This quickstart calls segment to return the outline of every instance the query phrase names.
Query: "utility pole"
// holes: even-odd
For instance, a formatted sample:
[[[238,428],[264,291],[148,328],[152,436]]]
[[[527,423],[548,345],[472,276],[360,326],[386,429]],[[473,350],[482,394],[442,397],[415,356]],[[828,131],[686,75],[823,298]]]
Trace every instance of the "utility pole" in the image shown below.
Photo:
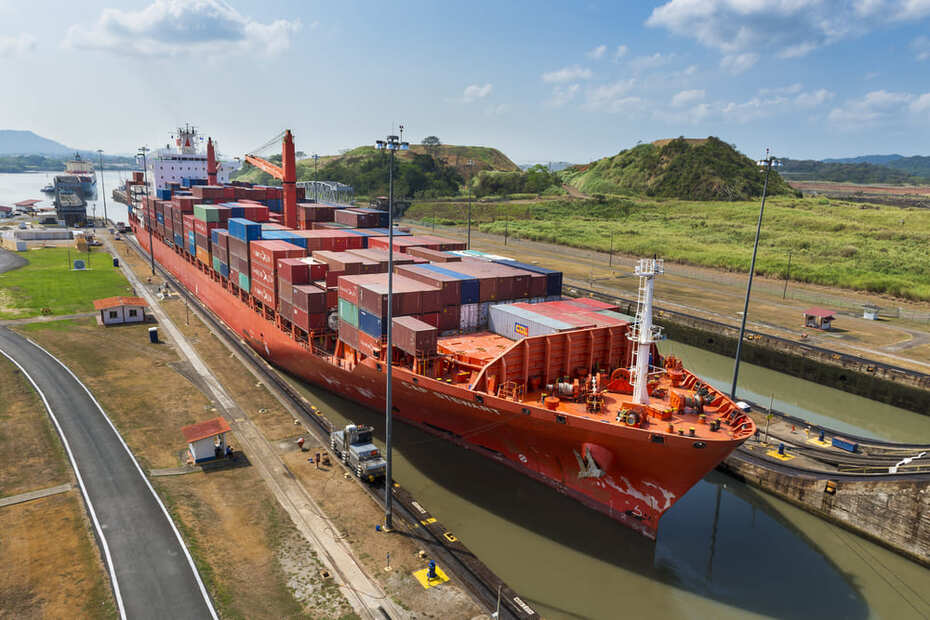
[[[612,262],[614,247],[614,233],[615,232],[611,231],[610,236],[610,241],[609,262],[609,266],[613,267],[612,266]]]
[[[401,141],[397,135],[389,135],[386,140],[376,140],[376,149],[390,151],[389,168],[389,199],[388,208],[389,212],[388,225],[389,232],[388,259],[387,323],[386,327],[387,337],[386,353],[383,362],[386,366],[386,393],[385,414],[386,432],[385,444],[386,460],[385,483],[385,529],[389,532],[392,528],[392,492],[393,488],[392,473],[392,377],[393,355],[392,325],[393,261],[393,171],[396,150],[405,150],[409,149],[409,144]]]
[[[743,312],[736,353],[732,386],[730,394],[731,399],[735,400],[742,346],[746,324],[752,284],[764,212],[768,181],[772,165],[778,165],[776,158],[770,155],[767,147],[765,159],[758,162],[758,166],[765,167],[766,172],[764,184],[752,255]]]
[[[784,287],[783,294],[783,299],[786,299],[786,296],[788,284],[790,278],[791,258],[792,255],[791,250],[788,250],[788,261],[787,270]]]
[[[139,147],[139,153],[143,159],[144,189],[144,209],[147,215],[147,224],[150,247],[150,263],[152,276],[155,276],[154,250],[152,228],[152,219],[148,205],[149,192],[147,180],[147,153],[150,149],[145,146]]]
[[[466,249],[470,250],[471,226],[471,199],[470,182],[471,178],[468,173],[466,176],[466,186],[468,199],[467,214],[467,244]],[[466,169],[471,169],[474,165],[474,161],[470,159],[465,162]]]
[[[102,155],[103,151],[102,149],[98,149],[100,173],[101,189],[103,200],[104,214],[105,224],[105,228],[108,227],[109,222],[107,214],[106,195],[105,185],[104,180],[104,169]]]
[[[509,218],[505,219],[505,228],[504,245],[506,246],[508,241],[509,233]]]

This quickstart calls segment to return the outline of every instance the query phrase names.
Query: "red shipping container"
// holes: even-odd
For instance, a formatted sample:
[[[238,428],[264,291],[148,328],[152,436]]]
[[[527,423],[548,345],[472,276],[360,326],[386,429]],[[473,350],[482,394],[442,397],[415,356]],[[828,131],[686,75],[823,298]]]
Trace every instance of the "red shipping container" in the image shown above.
[[[265,305],[271,307],[277,307],[275,290],[261,283],[256,282],[253,280],[250,285],[250,291],[253,297]]]
[[[274,271],[266,267],[253,261],[251,264],[251,280],[253,285],[257,283],[265,286],[273,290],[276,289],[276,280]]]
[[[438,331],[435,324],[430,323],[429,319],[434,318],[438,321],[438,315],[432,314],[430,315],[423,315],[418,318],[407,316],[394,318],[392,322],[392,345],[411,355],[434,353],[436,351]]]
[[[298,307],[293,307],[292,316],[291,320],[293,324],[307,332],[325,329],[328,316],[324,313],[310,313]]]
[[[308,284],[310,281],[310,266],[301,259],[291,258],[277,259],[277,274],[279,278],[293,285]]]
[[[185,232],[185,234],[194,230],[194,223],[195,219],[192,214],[184,214],[182,217],[183,224],[183,228]]]
[[[433,312],[433,313],[420,314],[417,318],[421,321],[435,328],[438,328],[440,319],[440,312]]]
[[[614,311],[619,311],[619,306],[591,298],[583,297],[579,298],[571,298],[564,301],[585,306],[586,306],[593,311],[607,310]]]
[[[325,279],[329,266],[325,263],[318,261],[312,257],[306,257],[304,258],[298,259],[308,265],[309,271],[309,275],[308,282],[311,282]]]
[[[416,280],[440,289],[440,293],[441,303],[443,306],[459,304],[461,299],[460,286],[461,281],[453,276],[432,271],[416,265],[403,265],[395,268],[396,273]]]
[[[338,303],[338,287],[326,287],[326,302],[327,310],[336,310]],[[318,285],[320,283],[315,283]]]
[[[462,241],[458,241],[433,235],[417,235],[415,238],[424,242],[420,245],[439,251],[457,251],[466,249],[466,243]]]
[[[279,315],[284,319],[289,321],[293,321],[294,309],[290,302],[282,298],[279,293],[277,310]]]
[[[356,350],[359,346],[359,336],[360,330],[351,325],[341,320],[339,322],[338,335],[339,339]]]
[[[382,349],[382,338],[375,338],[362,330],[358,330],[358,350],[363,354],[374,357],[379,357]]]
[[[292,303],[294,307],[302,309],[312,314],[317,313],[325,313],[327,310],[326,291],[314,285],[309,284],[292,286]]]
[[[456,304],[457,305],[449,305],[444,307],[439,314],[439,322],[438,327],[441,332],[452,331],[457,331],[460,326],[460,305]]]
[[[359,286],[369,284],[376,284],[387,280],[382,274],[376,274],[374,275],[361,275],[343,276],[338,279],[337,287],[338,291],[338,297],[345,299],[350,302],[357,305],[359,304]]]
[[[460,262],[463,257],[444,251],[438,251],[423,247],[410,247],[407,252],[409,255],[425,259],[431,262],[443,263],[446,262]]]
[[[278,240],[263,240],[249,242],[250,256],[251,262],[253,266],[257,263],[266,267],[268,271],[273,273],[276,266],[276,261],[281,258],[299,258],[306,255],[306,251],[302,248],[293,244]]]
[[[289,282],[279,277],[277,281],[277,296],[279,304],[283,301],[290,303],[293,303],[293,298],[292,293],[293,285]]]

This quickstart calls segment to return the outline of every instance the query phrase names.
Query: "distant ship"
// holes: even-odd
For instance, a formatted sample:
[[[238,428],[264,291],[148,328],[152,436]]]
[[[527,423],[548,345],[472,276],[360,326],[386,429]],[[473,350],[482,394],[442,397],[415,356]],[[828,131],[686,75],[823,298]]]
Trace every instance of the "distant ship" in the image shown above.
[[[56,175],[51,193],[57,189],[73,191],[86,198],[93,197],[96,191],[96,177],[93,164],[81,157],[79,153],[75,153],[74,158],[66,163],[66,169],[64,174]],[[47,192],[48,187],[42,189]]]

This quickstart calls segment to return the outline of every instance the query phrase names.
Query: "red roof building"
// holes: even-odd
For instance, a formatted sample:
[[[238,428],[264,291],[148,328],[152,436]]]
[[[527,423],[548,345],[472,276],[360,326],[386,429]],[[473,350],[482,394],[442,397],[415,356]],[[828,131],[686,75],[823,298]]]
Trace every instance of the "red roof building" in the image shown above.
[[[813,307],[803,311],[803,326],[805,327],[817,329],[830,330],[832,325],[832,321],[836,319],[833,311],[819,307]]]
[[[192,459],[197,463],[221,457],[226,453],[226,445],[225,434],[231,431],[231,427],[223,417],[218,417],[213,419],[188,426],[182,427],[181,431],[189,445],[189,451]]]
[[[94,300],[94,307],[98,312],[98,322],[103,325],[144,322],[147,304],[143,298],[118,296]]]

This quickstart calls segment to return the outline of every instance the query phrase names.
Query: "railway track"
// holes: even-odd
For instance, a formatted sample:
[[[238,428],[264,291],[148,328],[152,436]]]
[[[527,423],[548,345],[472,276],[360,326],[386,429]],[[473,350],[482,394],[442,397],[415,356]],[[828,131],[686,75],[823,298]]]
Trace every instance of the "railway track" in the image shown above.
[[[457,576],[476,600],[486,609],[494,611],[500,601],[499,618],[513,620],[539,618],[538,614],[459,541],[435,519],[404,489],[395,484],[394,497],[395,516],[402,518],[413,530],[425,532],[420,540],[427,548],[428,553],[447,571]],[[301,395],[293,387],[278,371],[246,344],[166,270],[156,262],[157,271],[229,348],[233,349],[244,363],[281,397],[285,398],[306,424],[308,429],[323,446],[329,446],[329,435],[334,425]],[[377,487],[357,481],[376,502],[383,504],[386,492],[383,486]],[[123,237],[125,243],[143,259],[148,260],[149,256],[129,235]],[[331,461],[344,468],[347,473],[354,474],[342,462],[331,455]]]

